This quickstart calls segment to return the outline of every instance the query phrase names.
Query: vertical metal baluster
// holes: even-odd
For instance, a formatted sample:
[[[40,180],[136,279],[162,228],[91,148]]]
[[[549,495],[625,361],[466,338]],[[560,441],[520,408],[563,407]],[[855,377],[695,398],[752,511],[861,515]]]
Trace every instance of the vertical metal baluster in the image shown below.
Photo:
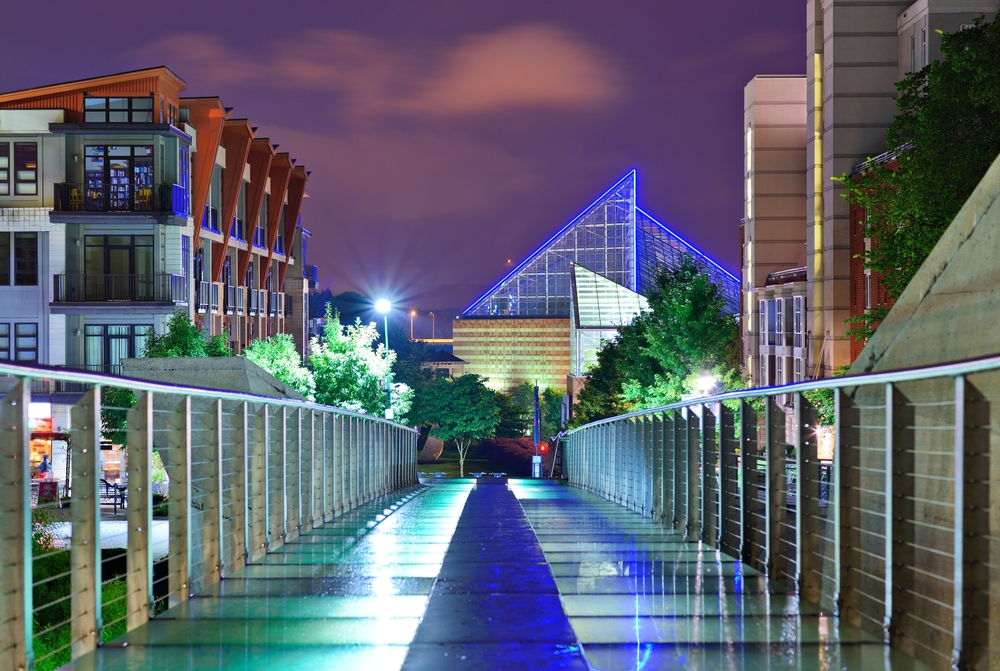
[[[272,546],[272,530],[270,486],[270,473],[273,469],[274,465],[270,463],[270,406],[264,402],[259,412],[260,420],[260,432],[259,449],[261,468],[261,477],[262,517],[261,546],[255,554],[255,559],[265,554]]]
[[[206,424],[212,435],[210,461],[201,467],[208,471],[207,476],[202,479],[204,491],[204,520],[201,531],[203,535],[204,571],[204,584],[207,588],[222,579],[222,469],[222,400],[216,400],[212,405],[212,411],[210,415],[206,413]]]
[[[818,523],[819,515],[819,495],[822,477],[818,456],[819,422],[816,408],[799,392],[795,397],[796,447],[797,498],[796,509],[796,584],[799,590],[809,600],[815,603],[820,601],[822,584],[818,578],[822,570],[822,564],[818,561],[820,528]]]
[[[765,529],[765,564],[769,577],[776,578],[779,572],[780,550],[780,532],[782,516],[786,508],[785,467],[786,463],[784,446],[782,440],[785,436],[784,412],[777,404],[773,396],[767,396],[765,407],[765,435],[766,447],[765,514],[766,518]],[[780,417],[780,427],[777,423]]]
[[[173,607],[186,601],[190,596],[192,530],[191,519],[191,396],[185,396],[168,418],[168,459],[164,460],[170,484],[170,495],[168,504],[169,522],[169,585],[168,606]]]
[[[288,485],[287,470],[288,466],[287,453],[288,444],[287,441],[287,408],[283,404],[280,408],[280,443],[281,443],[279,456],[280,460],[281,478],[280,496],[281,500],[281,543],[283,544],[288,541],[289,537],[288,517],[289,513],[288,502]]]
[[[7,465],[0,488],[0,525],[6,538],[0,545],[0,610],[6,622],[0,629],[0,649],[6,654],[0,655],[0,669],[24,671],[32,667],[34,661],[32,645],[33,629],[33,584],[30,443],[29,408],[31,397],[31,380],[23,379],[3,399],[0,405],[0,456]]]
[[[894,455],[895,449],[894,440],[895,428],[894,405],[894,386],[891,382],[885,384],[884,394],[884,451],[885,455],[884,492],[885,543],[884,556],[884,600],[885,610],[883,618],[883,639],[886,644],[891,644],[894,627],[894,609],[893,596],[896,580],[896,573],[893,555],[894,545],[893,529],[894,525]]]
[[[153,594],[152,527],[153,392],[146,392],[127,413],[128,473],[128,497],[127,574],[126,578],[127,586],[126,606],[127,610],[127,629],[131,631],[147,622],[154,611]]]
[[[834,457],[829,486],[830,500],[828,504],[833,510],[832,520],[834,565],[833,587],[833,600],[836,616],[843,617],[845,609],[844,604],[845,575],[847,567],[844,558],[844,554],[842,526],[846,517],[844,507],[848,499],[844,493],[843,450],[845,445],[844,432],[846,426],[845,411],[845,395],[841,388],[835,388],[834,393],[835,423],[834,448]]]
[[[102,640],[102,574],[100,540],[100,479],[98,458],[101,440],[101,386],[94,386],[71,410],[72,433],[77,450],[72,461],[74,501],[71,505],[72,535],[71,542],[71,606],[70,610],[72,654],[75,658],[94,650]]]
[[[966,483],[965,468],[966,446],[966,377],[958,374],[955,378],[954,395],[954,470],[953,485],[954,489],[953,568],[953,629],[952,668],[956,670],[965,668],[968,662],[965,620],[969,616],[965,596],[965,565],[968,559],[966,555],[965,508],[965,491]]]
[[[753,565],[752,556],[752,538],[756,535],[751,527],[753,520],[752,512],[756,507],[757,496],[756,487],[757,456],[752,448],[756,439],[757,421],[756,415],[747,400],[743,399],[740,406],[740,427],[741,433],[740,462],[742,489],[740,497],[741,505],[740,526],[741,530],[740,547],[740,555],[745,563]]]
[[[236,437],[236,446],[242,456],[242,467],[233,496],[235,512],[234,516],[241,524],[234,520],[234,528],[241,528],[243,537],[241,546],[237,548],[241,556],[237,557],[234,552],[235,563],[232,567],[234,571],[242,569],[249,561],[251,551],[250,528],[250,511],[251,477],[250,416],[249,403],[244,401],[238,405],[234,417],[237,426]]]
[[[702,404],[701,439],[701,470],[700,477],[701,499],[701,527],[700,538],[711,546],[717,548],[717,536],[716,531],[717,519],[714,513],[719,489],[715,484],[717,465],[716,436],[715,417],[709,404]]]

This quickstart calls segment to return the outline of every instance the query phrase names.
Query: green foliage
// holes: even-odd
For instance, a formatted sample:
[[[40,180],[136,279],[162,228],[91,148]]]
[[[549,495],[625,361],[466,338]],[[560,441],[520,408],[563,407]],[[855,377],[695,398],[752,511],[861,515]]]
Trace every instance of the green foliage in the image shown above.
[[[151,476],[151,480],[153,484],[165,483],[168,479],[166,471],[161,457],[157,450],[152,451]]]
[[[802,393],[803,397],[816,409],[818,422],[822,426],[834,426],[836,418],[834,393],[834,389],[824,388],[823,389],[809,390]],[[834,372],[834,377],[845,376],[850,366],[838,366]]]
[[[733,315],[727,314],[723,295],[720,289],[690,256],[685,256],[677,268],[660,268],[655,281],[656,287],[648,296],[649,310],[638,315],[630,324],[620,327],[618,336],[599,350],[598,360],[574,410],[573,426],[639,409],[650,408],[680,401],[683,394],[693,391],[694,381],[704,375],[713,375],[725,389],[743,388],[739,372],[739,326]]]
[[[136,404],[136,398],[133,392],[129,389],[113,387],[102,387],[101,395],[102,437],[117,445],[125,445],[127,438],[127,412]]]
[[[315,400],[315,382],[312,372],[302,365],[301,357],[290,334],[277,334],[266,339],[257,339],[244,349],[243,356],[282,382],[310,400]]]
[[[562,429],[562,401],[563,393],[553,388],[546,388],[540,395],[540,434],[539,439],[543,442],[548,442],[552,436],[556,435]]]
[[[985,23],[977,21],[975,27],[942,37],[941,50],[944,58],[908,75],[896,85],[900,92],[897,102],[899,112],[886,132],[887,147],[898,149],[898,169],[874,165],[858,178],[845,175],[837,180],[846,188],[845,198],[867,210],[864,235],[873,239],[872,249],[864,254],[865,266],[880,273],[889,298],[896,301],[1000,152],[1000,22]],[[869,338],[886,313],[884,308],[854,319],[850,336]]]
[[[512,395],[495,392],[494,397],[499,417],[494,436],[501,438],[523,438],[531,427],[532,419],[525,407],[518,403]]]
[[[485,387],[485,378],[470,373],[454,379],[441,378],[431,382],[415,400],[406,418],[409,423],[420,425],[430,425],[434,435],[445,441],[454,441],[459,454],[460,472],[464,477],[464,461],[466,453],[473,442],[492,437],[500,420],[494,392]]]
[[[215,357],[232,355],[226,335],[222,334],[207,338],[201,329],[189,320],[185,312],[177,311],[172,314],[169,320],[166,332],[160,335],[150,334],[147,338],[143,356],[150,358],[191,357]]]
[[[359,317],[353,325],[342,326],[338,317],[328,303],[326,311],[327,322],[322,337],[312,339],[308,363],[315,380],[315,400],[320,403],[379,416],[384,414],[386,407],[385,381],[387,373],[395,360],[395,353],[382,345],[372,348],[378,337],[375,323],[363,324]],[[394,417],[404,416],[409,409],[413,394],[407,385],[398,383],[393,385],[392,404]]]

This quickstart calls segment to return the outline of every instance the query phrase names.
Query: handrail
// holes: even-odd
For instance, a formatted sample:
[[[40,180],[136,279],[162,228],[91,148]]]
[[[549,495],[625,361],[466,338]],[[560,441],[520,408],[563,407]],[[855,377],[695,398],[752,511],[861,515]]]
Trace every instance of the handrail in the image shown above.
[[[334,406],[327,406],[315,402],[258,395],[247,392],[239,392],[201,387],[195,387],[122,376],[114,376],[58,367],[44,366],[27,366],[4,363],[0,363],[0,374],[30,379],[44,379],[85,384],[115,387],[128,387],[138,391],[149,391],[187,395],[192,397],[241,401],[254,401],[275,405],[328,411],[332,410],[342,414],[377,422],[412,432],[419,433],[418,429],[376,416],[348,410]]]
[[[828,378],[824,378],[778,386],[759,387],[722,393],[636,411],[595,421],[568,431],[566,435],[571,435],[577,431],[622,419],[643,416],[649,414],[679,409],[693,405],[700,405],[780,394],[790,394],[823,389],[839,389],[865,385],[892,383],[928,379],[936,377],[955,376],[1000,369],[1000,355],[992,355],[987,357],[972,359],[926,367],[919,367]]]

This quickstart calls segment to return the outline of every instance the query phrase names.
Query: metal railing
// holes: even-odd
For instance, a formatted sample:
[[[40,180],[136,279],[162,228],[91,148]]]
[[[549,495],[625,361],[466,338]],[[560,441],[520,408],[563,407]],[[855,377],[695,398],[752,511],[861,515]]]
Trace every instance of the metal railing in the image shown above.
[[[997,645],[997,614],[991,606],[991,571],[998,561],[994,531],[1000,521],[994,473],[1000,446],[995,417],[1000,401],[1000,356],[927,368],[820,380],[781,387],[732,392],[598,421],[570,431],[565,438],[565,473],[570,482],[659,521],[765,572],[773,583],[797,590],[801,595],[935,668],[989,668],[988,651]],[[789,413],[774,398],[787,394],[794,402]]]
[[[250,316],[256,316],[258,311],[258,301],[259,291],[252,288],[248,288],[246,293],[247,299],[247,314]]]
[[[227,315],[233,315],[236,311],[236,287],[232,285],[225,285],[223,312]]]
[[[130,630],[311,529],[377,497],[416,483],[416,432],[390,421],[313,403],[173,385],[66,370],[0,365],[0,373],[18,378],[18,383],[0,402],[0,456],[8,466],[0,475],[0,607],[0,669],[28,669],[34,664],[59,666]],[[89,387],[69,413],[71,426],[59,427],[68,442],[66,465],[55,469],[56,478],[71,477],[71,487],[48,479],[34,481],[29,413],[31,383],[38,378]],[[112,428],[127,446],[127,469],[121,472],[128,525],[124,533],[102,522],[101,499],[102,461]],[[123,386],[133,392],[138,402],[119,405]],[[58,492],[71,492],[68,515],[63,508],[67,502]]]
[[[209,312],[210,304],[210,296],[211,290],[207,281],[196,281],[196,310],[200,315]]]
[[[55,183],[54,188],[53,210],[57,212],[155,212],[170,213],[180,216],[187,216],[184,187],[174,184],[144,185],[105,185],[94,187],[78,183]]]
[[[53,293],[53,303],[113,302],[141,302],[187,304],[188,299],[188,284],[183,276],[167,274],[138,274],[124,275],[102,274],[54,274]]]
[[[210,285],[210,312],[214,314],[219,312],[220,308],[220,303],[221,283],[213,282]]]

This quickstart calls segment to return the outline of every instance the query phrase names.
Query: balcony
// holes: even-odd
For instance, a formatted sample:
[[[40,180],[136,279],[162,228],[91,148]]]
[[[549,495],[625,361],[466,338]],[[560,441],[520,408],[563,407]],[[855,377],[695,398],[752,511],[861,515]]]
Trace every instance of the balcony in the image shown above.
[[[258,312],[258,300],[259,290],[249,289],[247,291],[248,302],[247,307],[247,314],[250,316],[256,316]]]
[[[211,293],[210,304],[210,311],[214,314],[220,312],[220,303],[221,283],[212,282],[210,286]]]
[[[209,305],[210,295],[209,282],[199,281],[196,284],[196,312],[203,315],[209,311]]]
[[[224,314],[230,316],[236,313],[236,287],[230,285],[226,285],[224,293],[225,297],[224,306]]]
[[[239,315],[243,315],[245,306],[245,297],[246,291],[245,287],[236,287],[236,313]]]
[[[268,292],[268,317],[274,317],[283,313],[283,302],[284,294],[277,292]]]
[[[59,313],[85,312],[100,304],[110,304],[118,307],[124,304],[142,304],[145,308],[156,305],[167,307],[172,310],[174,306],[188,304],[188,282],[183,276],[167,274],[126,275],[94,274],[61,274],[54,276],[53,293],[53,309]],[[64,309],[55,310],[57,306]],[[71,309],[76,306],[81,309]]]
[[[133,224],[150,223],[183,225],[185,221],[176,221],[177,218],[187,219],[185,190],[177,184],[164,184],[138,187],[105,185],[101,187],[89,187],[79,183],[55,183],[54,188],[53,210],[50,214],[50,223],[93,223],[96,214],[117,223]]]

